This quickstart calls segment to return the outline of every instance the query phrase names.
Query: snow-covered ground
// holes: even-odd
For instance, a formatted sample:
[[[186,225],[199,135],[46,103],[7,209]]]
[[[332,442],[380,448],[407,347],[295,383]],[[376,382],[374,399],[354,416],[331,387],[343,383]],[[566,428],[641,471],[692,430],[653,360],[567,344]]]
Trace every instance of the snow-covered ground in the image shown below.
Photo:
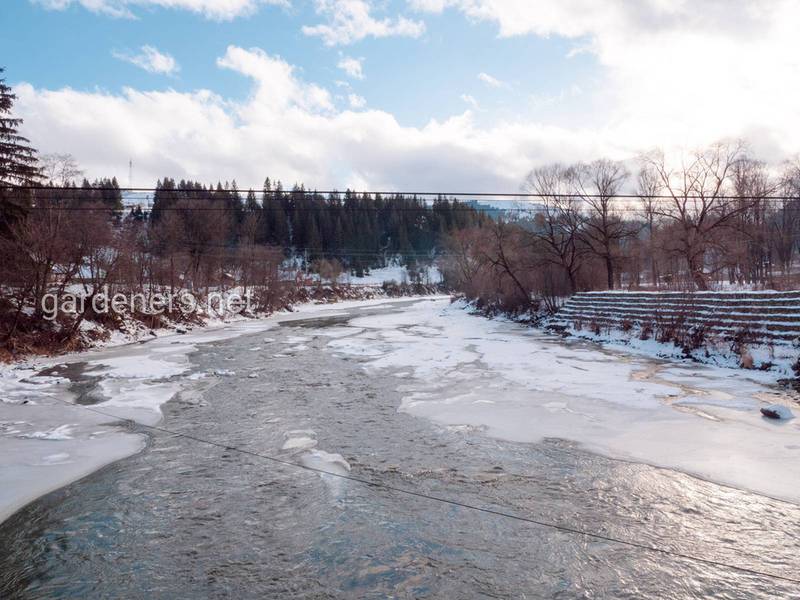
[[[339,277],[339,283],[355,285],[380,285],[385,282],[408,283],[412,281],[406,266],[397,264],[381,268],[371,269],[369,273],[361,277],[357,277],[346,273]],[[421,281],[427,284],[439,284],[442,280],[442,276],[439,270],[434,266],[426,266],[422,274]]]
[[[144,435],[123,432],[113,419],[72,404],[80,393],[64,375],[77,366],[85,377],[99,377],[100,397],[80,398],[78,402],[93,403],[88,408],[147,425],[159,423],[162,416],[160,407],[177,393],[182,393],[184,401],[191,401],[205,381],[231,375],[224,367],[208,373],[187,375],[190,367],[189,355],[197,345],[270,329],[280,322],[306,318],[319,314],[330,316],[342,314],[344,310],[369,307],[389,302],[410,302],[414,299],[383,299],[369,301],[345,301],[327,305],[306,304],[297,306],[293,313],[280,313],[264,319],[241,319],[231,322],[216,321],[183,335],[173,334],[150,339],[144,343],[110,346],[86,352],[50,358],[39,358],[15,365],[0,365],[0,518],[0,522],[31,500],[89,474],[105,465],[140,451],[145,443]],[[336,457],[319,452],[310,461],[336,463]],[[41,370],[53,368],[52,374],[40,375]]]
[[[566,330],[569,335],[579,339],[601,344],[608,348],[655,358],[680,360],[685,358],[683,349],[671,342],[667,343],[659,342],[652,337],[641,340],[641,328],[635,327],[627,333],[619,329],[604,330],[597,334],[586,328],[579,330],[570,325]],[[773,381],[783,378],[794,377],[793,366],[800,356],[800,348],[794,344],[786,343],[778,343],[770,344],[761,343],[746,345],[746,352],[751,357],[756,368],[766,364],[771,365],[768,375],[764,378],[756,376],[760,380]],[[691,351],[692,357],[698,362],[731,369],[741,369],[742,357],[734,351],[730,341],[709,336],[702,347]]]
[[[401,256],[388,259],[386,267],[373,268],[360,277],[346,271],[340,274],[337,279],[337,283],[344,285],[373,286],[380,287],[383,283],[393,282],[397,284],[406,284],[414,282],[407,266],[403,264]],[[308,273],[304,270],[303,263],[300,257],[293,257],[285,260],[282,266],[282,278],[293,281],[298,275],[311,281],[320,281],[320,276],[315,273]],[[420,282],[427,285],[436,285],[443,281],[442,274],[436,265],[430,264],[426,265],[421,264],[416,272],[420,275]]]
[[[578,341],[569,342],[514,323],[472,316],[460,305],[437,301],[418,303],[403,311],[354,319],[349,324],[364,331],[332,340],[328,345],[337,352],[368,358],[364,367],[378,374],[387,370],[406,378],[401,410],[458,430],[479,430],[497,438],[521,442],[536,442],[548,437],[572,440],[600,454],[676,469],[719,482],[800,503],[800,421],[771,421],[760,416],[760,407],[778,403],[791,407],[797,415],[800,408],[788,393],[771,386],[776,374],[727,369],[682,361],[659,362],[642,355],[606,350]]]
[[[133,191],[127,190],[122,192],[122,201],[123,205],[126,209],[130,209],[139,206],[144,210],[148,210],[151,209],[154,201],[154,192]]]

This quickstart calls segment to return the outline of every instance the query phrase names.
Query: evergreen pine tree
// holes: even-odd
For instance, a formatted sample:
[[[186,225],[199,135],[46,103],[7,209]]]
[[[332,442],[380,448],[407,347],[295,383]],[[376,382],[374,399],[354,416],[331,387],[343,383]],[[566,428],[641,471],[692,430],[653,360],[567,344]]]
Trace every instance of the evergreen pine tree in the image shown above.
[[[152,222],[158,222],[163,215],[163,209],[170,209],[175,203],[177,199],[176,188],[174,180],[170,178],[164,178],[163,182],[160,179],[157,183],[154,195],[151,216]],[[184,187],[184,182],[181,182],[181,187]]]
[[[266,243],[282,247],[288,247],[288,226],[285,211],[283,205],[283,200],[282,187],[278,181],[273,189],[268,178],[264,183],[262,204],[263,218],[261,221],[263,228],[263,237]]]
[[[245,208],[248,213],[256,212],[260,207],[256,198],[255,193],[253,189],[249,189],[246,196],[245,204]]]
[[[232,210],[235,222],[240,223],[244,217],[244,204],[236,182],[234,179],[228,187],[227,181],[225,187],[230,190],[228,197],[228,204]]]
[[[41,182],[42,176],[37,165],[36,150],[29,146],[29,141],[18,133],[18,128],[23,120],[11,117],[11,110],[16,97],[5,83],[5,79],[0,77],[0,186],[37,184]],[[31,194],[29,190],[14,190],[0,187],[0,234],[5,232],[15,223],[26,215],[25,207],[30,204]],[[0,76],[4,70],[0,68]]]
[[[274,199],[275,203],[278,208],[274,211],[274,226],[273,230],[276,244],[285,248],[290,246],[292,242],[292,237],[291,224],[289,220],[290,200],[288,194],[284,193],[281,182],[277,181],[274,186]]]
[[[123,210],[123,204],[122,194],[116,176],[111,179],[107,195],[107,201],[113,210]]]
[[[11,111],[16,95],[12,93],[11,88],[5,84],[5,79],[0,77],[0,183],[8,185],[28,185],[35,184],[41,181],[41,174],[37,164],[36,150],[29,145],[29,140],[18,134],[18,128],[22,123],[21,119],[11,117]],[[0,76],[5,69],[0,68]]]

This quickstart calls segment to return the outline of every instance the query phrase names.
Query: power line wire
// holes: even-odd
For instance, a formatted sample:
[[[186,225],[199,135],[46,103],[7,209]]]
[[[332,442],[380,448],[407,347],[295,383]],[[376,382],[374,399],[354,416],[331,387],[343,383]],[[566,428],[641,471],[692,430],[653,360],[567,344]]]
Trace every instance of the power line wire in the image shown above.
[[[364,196],[381,196],[387,198],[400,196],[407,198],[418,197],[451,199],[463,197],[490,198],[505,199],[509,201],[519,198],[604,199],[657,199],[686,201],[699,200],[778,200],[787,201],[800,199],[797,195],[736,195],[710,194],[706,196],[694,194],[645,194],[627,193],[605,194],[577,193],[504,192],[416,192],[397,191],[313,190],[309,189],[295,190],[252,190],[258,195],[279,195],[289,197],[294,195],[313,196],[333,195],[341,197],[349,194],[357,199]],[[98,187],[86,188],[66,186],[32,185],[21,186],[7,185],[0,185],[0,189],[11,190],[45,191],[96,192],[108,191],[115,192],[157,192],[167,194],[204,194],[237,193],[241,196],[246,196],[247,192],[240,189],[225,188],[221,189],[212,188],[204,189],[185,188],[121,187]]]
[[[413,250],[409,251],[391,251],[387,249],[372,250],[364,249],[357,249],[337,248],[329,251],[322,247],[311,248],[313,247],[293,246],[290,245],[285,248],[291,249],[298,253],[307,252],[315,253],[322,252],[329,254],[337,254],[356,255],[360,254],[372,256],[379,256],[394,257],[398,255],[406,256],[415,255],[432,257],[442,255],[434,251],[430,252]],[[233,250],[245,250],[253,248],[260,248],[265,245],[256,243],[251,245],[234,245],[223,243],[206,242],[185,239],[181,240],[170,240],[169,243],[174,243],[179,245],[192,246],[200,245],[205,248],[206,247],[223,248]]]
[[[349,207],[325,205],[321,206],[267,207],[259,206],[255,211],[245,208],[230,206],[167,206],[158,208],[156,212],[234,212],[249,213],[282,212],[287,215],[296,212],[308,213],[336,212],[343,215],[355,212],[360,213],[401,212],[417,213],[423,216],[440,216],[432,205],[424,205],[416,207],[404,206],[367,207],[363,206]],[[129,205],[119,209],[94,204],[89,206],[73,205],[43,205],[21,206],[24,210],[53,211],[132,213],[137,208],[142,208],[142,215],[149,215],[156,211],[151,207],[144,208],[137,205]],[[460,202],[458,205],[449,207],[446,212],[461,212],[482,214],[486,215],[493,212],[522,214],[529,213],[540,213],[548,209],[554,212],[559,212],[558,208],[533,205],[526,207],[495,207],[487,205],[467,205]],[[629,206],[608,208],[608,214],[623,213],[646,214],[649,210],[644,207]],[[782,212],[800,212],[800,199],[796,199],[797,205],[783,206],[777,209]],[[671,207],[658,209],[652,206],[649,211],[659,216],[663,216],[663,212]],[[705,207],[710,213],[714,210],[729,207]],[[730,212],[742,212],[738,208]],[[573,209],[563,209],[566,212]]]
[[[413,212],[428,216],[437,214],[432,206],[408,207],[348,207],[321,206],[317,207],[292,207],[288,209],[281,207],[258,207],[258,212],[278,211],[286,213],[303,212],[338,212],[344,215],[353,212]],[[129,212],[138,207],[128,206],[121,209],[117,209],[104,206],[38,206],[23,207],[30,210],[60,211],[119,212]],[[222,207],[206,206],[171,206],[167,207],[159,207],[157,212],[182,212],[186,211],[213,212],[240,212],[247,213],[249,209],[229,206]],[[479,208],[468,206],[449,207],[449,211],[480,213],[485,212]],[[499,211],[532,211],[536,208],[495,209]],[[149,214],[155,211],[151,208],[141,210],[144,214]]]
[[[770,578],[800,585],[800,579],[723,562],[629,540],[625,540],[608,535],[590,532],[579,528],[519,515],[503,510],[479,506],[448,498],[407,489],[355,476],[337,473],[257,452],[157,426],[143,424],[133,419],[125,418],[85,405],[78,405],[56,397],[54,398],[70,406],[83,409],[136,426],[153,431],[167,434],[223,449],[227,451],[258,458],[286,466],[330,476],[367,486],[462,508],[556,530],[561,532],[618,544],[691,562],[695,562],[736,571],[753,576]]]

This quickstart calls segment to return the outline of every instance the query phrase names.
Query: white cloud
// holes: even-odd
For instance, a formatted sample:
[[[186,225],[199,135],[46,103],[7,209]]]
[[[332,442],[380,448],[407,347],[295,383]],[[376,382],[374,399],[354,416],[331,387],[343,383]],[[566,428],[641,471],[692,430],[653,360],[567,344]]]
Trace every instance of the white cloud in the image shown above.
[[[565,36],[592,53],[602,70],[598,83],[580,81],[580,88],[566,87],[562,93],[544,89],[531,103],[565,105],[579,96],[583,110],[561,127],[513,117],[491,122],[482,113],[479,125],[472,109],[419,127],[402,126],[391,113],[371,108],[353,109],[349,85],[340,86],[349,108],[337,109],[328,90],[300,78],[293,66],[258,49],[229,48],[217,64],[252,79],[251,97],[241,103],[203,90],[190,93],[125,90],[121,94],[65,89],[49,91],[22,84],[15,88],[19,98],[14,110],[26,120],[23,131],[42,152],[70,150],[92,176],[124,175],[129,157],[135,161],[137,183],[145,186],[166,175],[203,180],[235,179],[244,185],[258,185],[267,174],[290,184],[300,180],[315,188],[356,186],[406,189],[423,187],[444,191],[456,187],[480,191],[515,190],[527,169],[543,162],[587,160],[603,156],[623,160],[655,145],[668,147],[703,145],[724,137],[747,136],[764,159],[777,160],[800,151],[800,114],[795,103],[800,94],[800,65],[795,47],[800,22],[800,5],[790,0],[641,0],[540,0],[535,7],[527,0],[414,0],[414,7],[429,10],[459,9],[471,19],[496,22],[500,36],[531,34]],[[376,33],[368,4],[357,0],[348,5],[364,8],[365,27],[357,19],[337,21],[336,2],[321,2],[322,13],[331,18],[328,29],[311,32],[331,44],[351,42]]]
[[[501,81],[494,77],[484,72],[480,72],[477,78],[487,85],[494,88],[499,88],[504,86],[505,84]]]
[[[351,108],[356,109],[360,109],[366,106],[366,99],[358,94],[352,93],[348,95],[348,101]]]
[[[315,84],[308,84],[296,78],[294,74],[294,67],[277,56],[273,57],[258,48],[245,49],[235,46],[228,46],[225,55],[217,60],[217,66],[238,72],[255,80],[255,89],[248,110],[260,110],[268,109],[275,114],[287,110],[301,110],[311,113],[329,112],[334,108],[330,93],[325,89]]]
[[[501,37],[524,35],[559,36],[574,40],[575,46],[569,55],[592,53],[601,69],[600,93],[596,98],[604,108],[593,108],[591,117],[598,127],[614,127],[621,137],[645,145],[696,145],[727,136],[750,135],[761,149],[775,157],[797,149],[797,139],[784,133],[800,129],[800,115],[795,102],[800,95],[800,63],[797,52],[797,33],[800,23],[800,3],[792,0],[542,0],[407,0],[409,6],[417,11],[438,13],[446,9],[456,9],[473,21],[495,22]]]
[[[534,123],[504,122],[489,128],[477,127],[469,110],[442,121],[432,120],[422,127],[403,127],[392,114],[378,110],[335,110],[327,90],[299,79],[293,66],[260,50],[231,46],[217,64],[248,77],[254,82],[251,96],[241,103],[202,89],[194,92],[125,90],[119,94],[96,91],[42,90],[23,83],[15,87],[18,98],[14,111],[25,120],[23,131],[42,152],[67,148],[87,170],[87,176],[125,176],[129,158],[135,163],[135,185],[150,185],[165,175],[202,180],[237,180],[240,184],[258,186],[267,174],[290,184],[301,181],[317,189],[353,186],[404,189],[424,187],[441,191],[458,187],[480,190],[513,190],[534,161],[590,159],[600,154],[623,155],[631,149],[616,145],[593,131],[573,131]]]
[[[343,56],[336,65],[345,72],[349,76],[354,79],[363,80],[365,77],[363,71],[363,58],[355,58],[347,56]]]
[[[420,12],[440,13],[447,8],[457,9],[474,21],[494,21],[499,27],[501,36],[532,34],[542,36],[557,35],[574,38],[585,36],[603,36],[611,32],[636,36],[660,33],[673,30],[700,32],[719,30],[744,33],[753,25],[766,18],[777,8],[795,3],[790,0],[641,0],[635,3],[628,0],[538,0],[534,3],[527,0],[406,0],[412,8]]]
[[[33,4],[38,4],[49,10],[63,10],[74,4],[79,5],[90,11],[116,17],[135,18],[134,7],[159,7],[185,10],[203,15],[207,18],[217,20],[231,20],[235,18],[254,14],[261,5],[270,5],[289,6],[289,0],[30,0]]]
[[[140,52],[136,54],[117,52],[112,53],[114,57],[132,64],[152,73],[172,75],[179,71],[179,65],[171,55],[161,52],[153,46],[146,45],[141,47]]]
[[[380,38],[394,36],[417,38],[423,34],[425,30],[424,22],[411,20],[403,16],[392,18],[375,19],[371,14],[373,6],[369,0],[315,0],[317,13],[328,18],[328,23],[311,26],[305,26],[301,29],[305,35],[320,37],[326,45],[330,46],[351,44],[368,37]]]
[[[471,95],[467,94],[462,94],[460,97],[462,101],[463,101],[472,107],[472,108],[477,109],[479,105],[478,104],[477,100]]]

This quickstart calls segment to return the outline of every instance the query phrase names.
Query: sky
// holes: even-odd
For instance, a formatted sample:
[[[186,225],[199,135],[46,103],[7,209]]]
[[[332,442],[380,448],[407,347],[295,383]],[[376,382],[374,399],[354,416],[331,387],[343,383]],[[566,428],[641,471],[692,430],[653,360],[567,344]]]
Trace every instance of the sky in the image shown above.
[[[343,188],[454,192],[516,192],[529,169],[551,162],[573,162],[606,157],[635,164],[635,156],[657,147],[679,155],[723,139],[743,138],[754,155],[775,165],[800,153],[800,54],[796,35],[800,27],[800,4],[795,0],[304,0],[3,0],[0,4],[0,65],[18,97],[14,113],[25,120],[21,130],[42,153],[72,153],[89,177],[117,176],[123,185],[150,186],[164,176],[212,182],[236,180],[240,187],[259,186],[266,176],[319,189]]]

